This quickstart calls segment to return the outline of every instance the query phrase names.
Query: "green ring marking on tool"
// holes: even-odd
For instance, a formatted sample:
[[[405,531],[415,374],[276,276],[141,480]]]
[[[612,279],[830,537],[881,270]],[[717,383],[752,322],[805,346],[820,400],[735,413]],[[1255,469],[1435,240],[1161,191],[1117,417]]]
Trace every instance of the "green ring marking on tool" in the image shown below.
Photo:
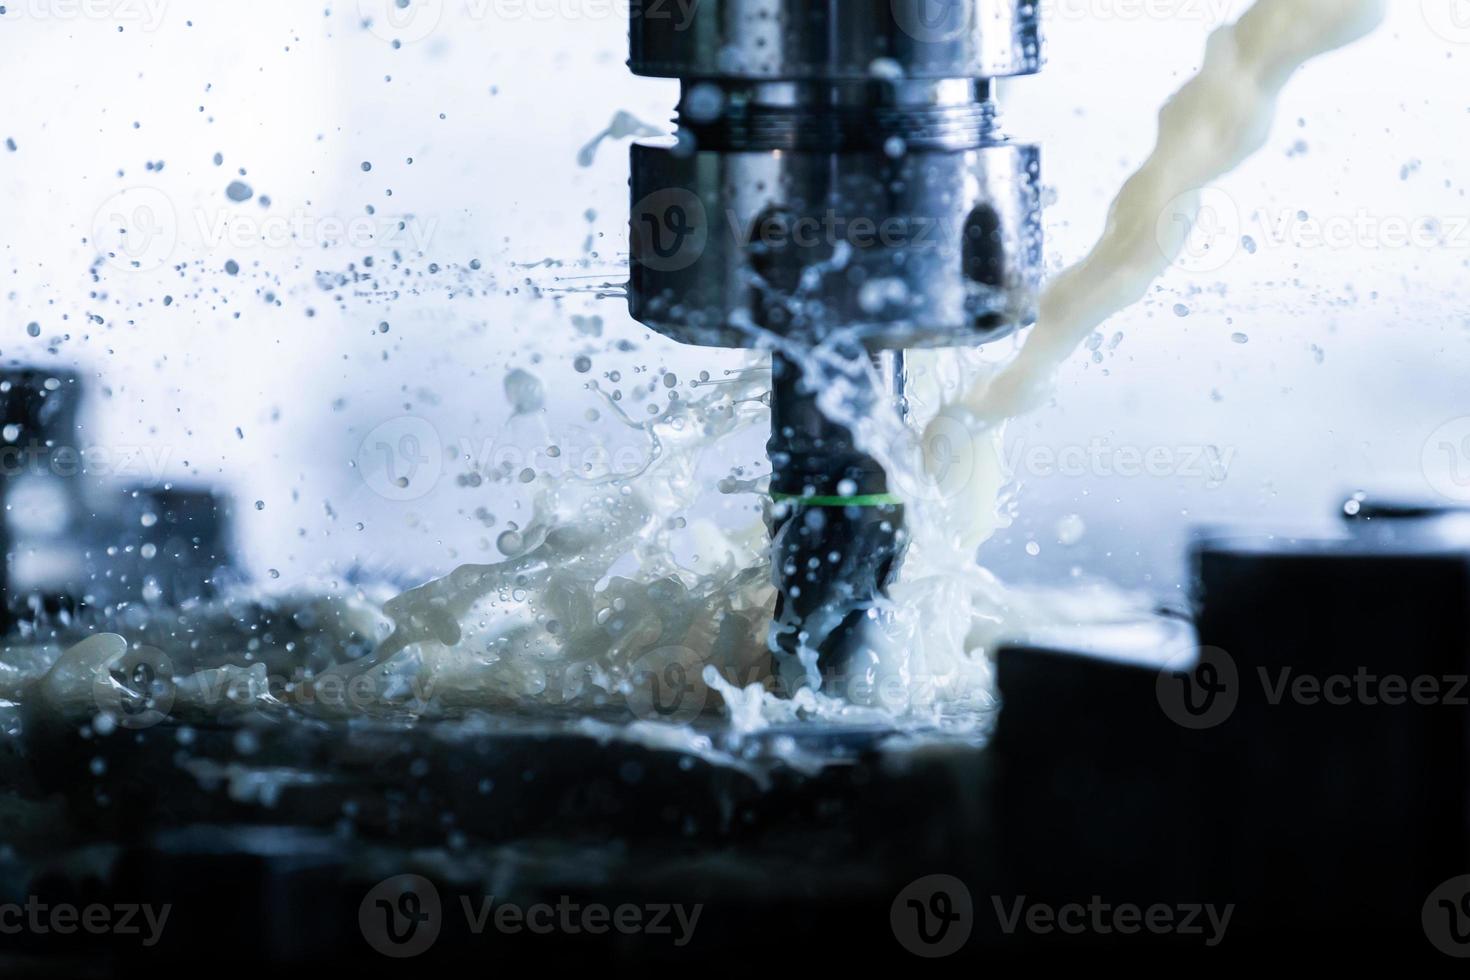
[[[832,508],[843,508],[847,507],[870,508],[897,506],[903,506],[903,500],[892,493],[865,495],[848,497],[836,496],[803,496],[779,493],[772,493],[772,500],[777,503],[792,503],[815,507]]]

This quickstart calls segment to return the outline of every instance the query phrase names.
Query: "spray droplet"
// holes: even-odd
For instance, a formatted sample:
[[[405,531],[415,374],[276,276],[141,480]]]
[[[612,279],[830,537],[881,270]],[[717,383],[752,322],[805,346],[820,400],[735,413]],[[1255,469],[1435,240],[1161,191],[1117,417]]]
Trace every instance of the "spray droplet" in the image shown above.
[[[541,410],[544,406],[544,391],[540,380],[533,375],[521,369],[514,369],[507,374],[504,382],[505,392],[517,415],[528,415]]]
[[[1058,543],[1065,547],[1073,547],[1082,541],[1086,533],[1086,526],[1082,517],[1075,514],[1064,516],[1057,524],[1056,532]]]

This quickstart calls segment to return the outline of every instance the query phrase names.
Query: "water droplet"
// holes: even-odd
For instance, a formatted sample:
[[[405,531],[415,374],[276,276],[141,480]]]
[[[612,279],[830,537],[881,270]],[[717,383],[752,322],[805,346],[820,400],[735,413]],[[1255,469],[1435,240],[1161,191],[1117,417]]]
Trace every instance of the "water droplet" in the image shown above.
[[[1084,520],[1080,515],[1072,514],[1064,517],[1058,522],[1056,529],[1058,543],[1065,547],[1073,547],[1082,541],[1086,533],[1086,525]]]
[[[528,372],[521,369],[514,369],[505,376],[504,386],[507,398],[518,415],[528,415],[541,410],[544,406],[544,390],[540,380]]]
[[[703,81],[691,87],[681,107],[681,113],[693,122],[710,123],[718,119],[724,107],[725,99],[723,91],[717,86]]]

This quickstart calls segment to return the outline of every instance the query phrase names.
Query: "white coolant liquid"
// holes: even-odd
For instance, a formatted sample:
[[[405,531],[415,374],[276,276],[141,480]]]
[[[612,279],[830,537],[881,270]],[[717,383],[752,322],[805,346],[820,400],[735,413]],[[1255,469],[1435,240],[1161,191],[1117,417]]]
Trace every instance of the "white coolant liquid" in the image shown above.
[[[981,419],[999,422],[1036,409],[1049,396],[1055,372],[1085,338],[1108,318],[1142,299],[1148,286],[1180,256],[1198,213],[1200,192],[1211,182],[1227,174],[1267,144],[1282,88],[1306,61],[1360,39],[1379,27],[1387,14],[1387,0],[1260,0],[1235,23],[1212,34],[1201,71],[1161,109],[1156,148],[1115,199],[1101,240],[1083,260],[1059,274],[1042,295],[1038,323],[1017,359],[995,380],[971,391],[964,402]],[[1160,217],[1182,213],[1188,223],[1166,223],[1161,234]]]
[[[751,487],[710,487],[699,465],[741,432],[768,427],[768,372],[759,365],[709,383],[653,421],[634,420],[610,401],[606,415],[641,433],[650,450],[639,471],[575,473],[542,482],[534,519],[501,541],[505,562],[467,566],[382,604],[343,601],[314,615],[327,635],[380,628],[384,638],[371,655],[291,686],[287,693],[326,711],[310,694],[328,678],[369,678],[382,703],[413,715],[468,708],[632,709],[646,738],[648,721],[682,724],[721,708],[740,732],[804,717],[906,720],[917,724],[978,725],[994,701],[990,658],[1001,638],[1039,626],[1097,621],[1119,611],[1120,598],[1099,588],[1044,591],[1010,589],[976,563],[976,549],[1002,525],[999,502],[1009,479],[1001,462],[1003,422],[1046,401],[1057,366],[1105,319],[1136,301],[1175,257],[1156,235],[1161,212],[1236,166],[1265,143],[1281,89],[1301,63],[1366,35],[1385,17],[1387,0],[1260,0],[1236,24],[1213,34],[1203,69],[1161,112],[1157,148],[1115,201],[1102,240],[1083,261],[1061,274],[1043,295],[1038,324],[1015,361],[998,373],[963,353],[913,355],[910,417],[848,415],[840,384],[824,394],[822,405],[888,468],[892,485],[906,501],[911,554],[871,637],[880,663],[872,690],[773,692],[766,635],[774,600],[761,522],[735,533],[708,524],[686,528],[668,519],[710,493],[751,491]],[[122,657],[126,643],[95,638],[66,652],[38,686],[41,697],[63,706],[96,699],[96,672]],[[207,710],[207,683],[181,686],[182,706]],[[698,559],[676,558],[675,540],[696,539]],[[0,675],[0,698],[25,678]],[[239,671],[247,689],[263,678]]]

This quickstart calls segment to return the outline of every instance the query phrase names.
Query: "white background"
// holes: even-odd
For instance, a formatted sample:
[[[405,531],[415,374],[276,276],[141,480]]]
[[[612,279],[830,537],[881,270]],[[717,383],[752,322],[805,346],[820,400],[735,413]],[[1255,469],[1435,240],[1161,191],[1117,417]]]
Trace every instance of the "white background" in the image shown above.
[[[572,424],[595,402],[570,363],[581,352],[608,366],[720,371],[734,357],[679,349],[632,324],[619,300],[553,290],[621,280],[627,203],[626,147],[608,144],[590,169],[577,165],[578,150],[621,109],[658,124],[671,115],[675,86],[628,75],[620,5],[576,0],[447,0],[390,25],[382,1],[5,0],[0,26],[0,358],[81,367],[93,380],[84,444],[153,447],[172,478],[225,484],[241,502],[237,531],[254,570],[279,569],[281,588],[351,563],[421,572],[494,557],[493,538],[517,515],[507,494],[457,486],[452,464],[429,495],[386,501],[353,466],[368,432],[404,416],[425,419],[447,444],[578,443]],[[1289,88],[1268,150],[1219,186],[1257,246],[1212,273],[1171,272],[1147,302],[1106,326],[1124,340],[1099,364],[1079,355],[1051,408],[1012,432],[1023,447],[1110,446],[1190,452],[1209,446],[1232,461],[1223,485],[1209,489],[1199,476],[1036,475],[1023,480],[1016,526],[989,547],[988,559],[1010,576],[1056,580],[1076,568],[1167,594],[1181,585],[1181,553],[1189,525],[1230,520],[1294,525],[1330,519],[1341,494],[1360,486],[1435,492],[1423,466],[1426,442],[1442,423],[1470,414],[1466,138],[1470,120],[1470,2],[1395,0],[1389,26],[1366,42],[1308,67]],[[1052,0],[1047,9],[1048,68],[1003,90],[1007,130],[1044,145],[1050,263],[1079,258],[1100,230],[1108,199],[1150,148],[1157,106],[1197,68],[1208,29],[1246,4],[1217,0]],[[428,236],[390,273],[392,247],[376,241],[331,247],[210,244],[208,230],[301,216],[316,230],[363,216],[368,205]],[[178,242],[140,272],[98,258],[98,213],[122,201],[160,193],[171,209]],[[1321,246],[1312,232],[1431,219],[1455,237],[1442,247],[1387,247],[1376,232]],[[548,416],[512,423],[502,380],[510,367],[530,368],[548,389]],[[315,274],[355,268],[378,282],[323,290]],[[1058,520],[1080,514],[1088,533],[1071,548],[1057,543]],[[230,203],[224,188],[238,178],[272,202]],[[571,318],[594,313],[606,320],[600,340],[576,333]],[[1295,242],[1274,241],[1282,214],[1290,217]]]

